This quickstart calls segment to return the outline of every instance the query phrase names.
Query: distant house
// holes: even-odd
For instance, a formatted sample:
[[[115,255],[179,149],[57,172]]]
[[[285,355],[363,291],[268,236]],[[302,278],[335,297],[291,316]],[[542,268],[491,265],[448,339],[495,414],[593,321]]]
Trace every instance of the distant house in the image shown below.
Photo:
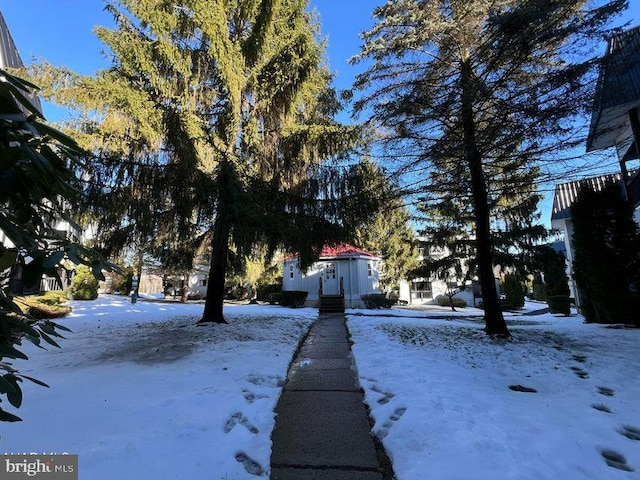
[[[285,258],[283,274],[283,291],[308,291],[306,306],[322,307],[321,301],[342,298],[344,302],[344,307],[351,308],[363,308],[362,295],[380,293],[379,284],[379,271],[382,259],[375,255],[348,244],[341,244],[334,246],[325,246],[320,253],[319,259],[306,271],[300,270],[297,255],[292,255]]]
[[[603,59],[596,89],[596,94],[586,148],[588,152],[615,147],[620,167],[623,192],[627,198],[636,208],[640,207],[640,171],[637,164],[629,167],[630,162],[638,163],[640,148],[640,26],[617,33],[609,39],[606,53]],[[636,169],[635,174],[629,173],[632,169]],[[636,215],[638,221],[640,216]]]
[[[420,305],[433,303],[436,298],[441,295],[446,295],[457,290],[457,292],[454,296],[463,300],[470,306],[475,306],[477,294],[474,295],[473,285],[470,284],[461,286],[454,281],[448,283],[434,276],[428,278],[418,277],[400,281],[399,288],[399,299],[412,305]],[[439,259],[449,254],[447,249],[434,246],[426,237],[418,237],[419,249],[418,261],[422,263],[426,258]]]

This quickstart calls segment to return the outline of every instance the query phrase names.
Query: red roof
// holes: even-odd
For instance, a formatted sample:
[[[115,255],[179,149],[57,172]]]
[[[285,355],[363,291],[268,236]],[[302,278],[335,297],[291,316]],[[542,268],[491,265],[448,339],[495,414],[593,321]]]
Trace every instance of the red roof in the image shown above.
[[[350,244],[342,243],[343,244],[331,245],[332,246],[326,245],[321,249],[320,258],[352,257],[353,256],[362,256],[374,258],[379,258],[373,254],[351,245]],[[295,258],[299,255],[297,254],[285,256],[285,260]]]
[[[320,258],[327,257],[333,257],[356,256],[360,256],[375,257],[375,255],[353,246],[345,243],[331,246],[325,245],[322,250],[320,254]]]

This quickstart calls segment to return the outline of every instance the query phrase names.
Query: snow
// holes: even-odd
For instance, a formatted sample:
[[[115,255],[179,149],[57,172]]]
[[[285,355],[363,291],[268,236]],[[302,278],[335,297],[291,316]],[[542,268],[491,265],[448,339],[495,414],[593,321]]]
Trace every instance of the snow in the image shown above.
[[[483,334],[480,310],[430,307],[426,309],[348,310],[347,317],[360,379],[379,435],[391,458],[398,480],[541,479],[639,479],[638,471],[628,472],[607,466],[601,452],[609,449],[623,455],[630,467],[640,470],[640,443],[621,435],[640,428],[639,330],[584,324],[582,317],[508,314],[513,340],[492,340]],[[103,296],[92,302],[72,302],[74,313],[59,322],[74,331],[61,341],[62,349],[41,350],[27,343],[23,348],[31,360],[14,362],[21,372],[49,383],[51,390],[26,381],[24,405],[16,412],[25,421],[1,426],[0,450],[5,452],[78,453],[83,480],[123,478],[188,479],[241,479],[268,478],[275,405],[297,344],[318,312],[312,308],[292,309],[261,305],[227,305],[224,310],[230,325],[196,326],[203,305],[139,301],[133,306],[126,297]],[[512,384],[536,389],[537,394],[509,390]],[[606,406],[612,413],[595,410],[594,405]],[[528,312],[542,305],[527,304]]]

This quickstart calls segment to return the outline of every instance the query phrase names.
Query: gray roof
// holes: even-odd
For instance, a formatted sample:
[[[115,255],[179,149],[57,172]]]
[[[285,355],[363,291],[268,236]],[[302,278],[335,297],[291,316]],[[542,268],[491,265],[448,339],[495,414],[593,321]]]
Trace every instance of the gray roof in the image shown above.
[[[607,51],[603,59],[596,88],[596,95],[593,108],[589,135],[587,141],[587,151],[593,151],[611,147],[620,143],[620,136],[631,136],[628,115],[629,110],[640,105],[640,25],[624,31],[618,32],[609,39]],[[621,157],[625,155],[623,151]]]
[[[622,184],[622,173],[612,173],[556,185],[554,195],[551,220],[571,218],[571,207],[577,198],[578,194],[581,189],[586,187],[596,191],[601,191],[607,186],[616,183]]]
[[[23,68],[24,65],[11,35],[8,27],[0,11],[0,68]],[[39,98],[36,96],[29,96],[32,103],[42,115],[42,107]]]

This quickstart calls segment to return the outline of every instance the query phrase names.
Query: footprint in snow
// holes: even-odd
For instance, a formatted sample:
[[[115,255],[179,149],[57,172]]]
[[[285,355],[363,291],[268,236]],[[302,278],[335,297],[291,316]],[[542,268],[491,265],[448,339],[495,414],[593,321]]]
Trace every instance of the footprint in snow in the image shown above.
[[[248,390],[243,390],[243,395],[246,401],[251,404],[255,401],[260,399],[267,398],[267,396],[265,395],[260,394],[256,394]]]
[[[388,435],[390,430],[393,426],[395,422],[396,422],[403,416],[407,409],[402,407],[396,409],[386,422],[384,423],[382,427],[376,434],[380,439],[384,439]]]
[[[627,425],[624,425],[617,430],[621,435],[622,435],[632,440],[636,441],[640,441],[640,428],[635,427]]]
[[[224,428],[224,432],[227,433],[231,432],[236,425],[239,424],[246,428],[249,432],[255,435],[259,433],[258,428],[251,424],[249,420],[240,412],[236,412],[229,418],[225,424]]]
[[[605,405],[603,404],[593,404],[592,407],[593,408],[599,411],[607,413],[613,413],[611,409]]]
[[[382,395],[382,397],[377,400],[377,404],[383,405],[389,403],[392,398],[396,397],[394,393],[381,390],[375,383],[371,386],[371,390]]]
[[[634,471],[634,468],[628,465],[625,457],[621,454],[613,450],[607,449],[601,449],[600,452],[601,455],[605,461],[610,467],[625,471],[630,472]]]
[[[584,370],[579,367],[571,366],[573,367],[570,367],[580,378],[585,379],[589,378],[588,372]]]
[[[607,387],[597,387],[598,389],[598,393],[599,393],[605,396],[610,396],[610,397],[614,396],[614,390]]]
[[[264,471],[260,464],[255,461],[249,457],[243,452],[236,453],[235,460],[241,463],[245,470],[250,474],[256,476],[263,476]]]

